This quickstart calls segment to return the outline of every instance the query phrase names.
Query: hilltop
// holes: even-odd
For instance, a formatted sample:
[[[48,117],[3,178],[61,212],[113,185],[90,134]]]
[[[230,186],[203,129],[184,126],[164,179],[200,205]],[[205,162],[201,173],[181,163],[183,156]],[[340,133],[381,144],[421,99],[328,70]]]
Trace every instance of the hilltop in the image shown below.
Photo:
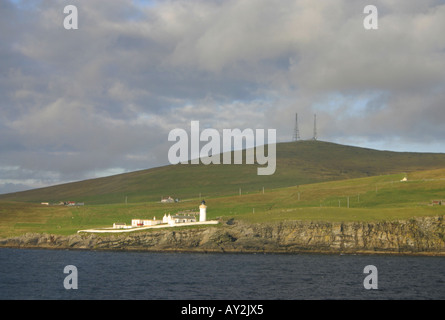
[[[182,199],[204,197],[218,197],[238,194],[240,189],[243,194],[259,192],[263,187],[267,190],[286,187],[341,180],[390,174],[406,174],[410,172],[443,168],[445,163],[445,154],[382,151],[319,141],[300,141],[277,144],[277,168],[275,174],[270,176],[258,176],[256,170],[258,165],[171,165],[100,178],[81,181],[26,191],[0,195],[0,201],[11,201],[39,203],[44,202],[74,201],[89,204],[109,204],[124,203],[125,199],[130,203],[149,201],[158,201],[164,196]]]

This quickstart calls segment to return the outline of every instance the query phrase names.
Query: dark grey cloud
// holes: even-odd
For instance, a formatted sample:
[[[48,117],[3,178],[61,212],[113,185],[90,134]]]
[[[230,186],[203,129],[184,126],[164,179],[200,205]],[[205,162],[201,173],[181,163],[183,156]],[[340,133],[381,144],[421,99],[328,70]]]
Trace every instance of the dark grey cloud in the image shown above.
[[[276,128],[279,141],[288,141],[292,136],[294,113],[299,112],[301,135],[308,139],[312,135],[313,113],[318,115],[320,139],[370,146],[418,151],[433,149],[442,152],[445,138],[443,109],[445,78],[445,38],[440,34],[445,28],[445,2],[431,0],[419,2],[397,0],[373,2],[379,10],[379,29],[371,31],[363,28],[365,1],[313,1],[299,0],[155,1],[107,0],[79,1],[58,0],[24,1],[0,0],[0,188],[14,190],[25,185],[38,186],[167,164],[168,132],[176,127],[188,129],[191,120],[200,120],[203,127],[224,128]],[[63,7],[69,4],[77,5],[79,12],[79,30],[63,29]]]

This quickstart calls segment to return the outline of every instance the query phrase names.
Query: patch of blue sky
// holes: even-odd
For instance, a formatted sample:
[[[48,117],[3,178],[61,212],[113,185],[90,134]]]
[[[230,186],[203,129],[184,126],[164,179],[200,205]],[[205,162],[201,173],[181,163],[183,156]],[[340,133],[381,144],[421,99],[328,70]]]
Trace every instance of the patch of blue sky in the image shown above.
[[[152,7],[157,5],[158,1],[152,0],[133,0],[133,2],[136,6],[143,7]]]
[[[366,116],[375,111],[385,108],[387,97],[387,93],[378,91],[380,92],[369,92],[357,94],[352,94],[332,93],[321,100],[313,104],[312,108],[315,113],[320,112],[326,112],[330,114],[334,114],[339,118],[362,117]]]
[[[21,9],[31,9],[39,7],[39,6],[42,1],[40,0],[31,1],[27,0],[8,0],[18,8]]]

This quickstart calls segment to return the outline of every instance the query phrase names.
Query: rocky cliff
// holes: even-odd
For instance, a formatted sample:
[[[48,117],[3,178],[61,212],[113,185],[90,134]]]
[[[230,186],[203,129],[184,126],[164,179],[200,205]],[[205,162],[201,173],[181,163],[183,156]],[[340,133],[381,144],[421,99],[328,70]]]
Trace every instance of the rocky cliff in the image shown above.
[[[210,226],[197,228],[159,229],[132,233],[112,234],[78,234],[67,236],[43,234],[27,234],[17,237],[0,240],[0,247],[53,248],[112,250],[180,251],[209,252],[260,252],[293,253],[307,252],[330,253],[393,253],[445,255],[445,224],[443,216],[417,218],[401,221],[365,222],[350,222],[344,223],[289,221],[271,224],[250,224],[232,220],[224,222],[217,226]]]

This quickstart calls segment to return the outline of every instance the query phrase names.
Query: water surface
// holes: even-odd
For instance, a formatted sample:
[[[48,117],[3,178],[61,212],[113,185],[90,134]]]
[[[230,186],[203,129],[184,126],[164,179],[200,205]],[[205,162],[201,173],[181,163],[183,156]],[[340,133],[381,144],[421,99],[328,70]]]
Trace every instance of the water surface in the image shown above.
[[[123,252],[55,250],[11,249],[1,248],[0,253],[0,299],[125,299],[148,300],[170,299],[177,300],[241,300],[348,299],[445,299],[445,257],[382,256],[295,254],[291,255],[277,254],[223,254]],[[378,290],[365,290],[363,283],[366,276],[362,271],[366,265],[374,265],[378,271]],[[63,272],[66,265],[73,265],[77,267],[78,277],[78,290],[67,290],[64,286],[64,280],[68,275]]]

